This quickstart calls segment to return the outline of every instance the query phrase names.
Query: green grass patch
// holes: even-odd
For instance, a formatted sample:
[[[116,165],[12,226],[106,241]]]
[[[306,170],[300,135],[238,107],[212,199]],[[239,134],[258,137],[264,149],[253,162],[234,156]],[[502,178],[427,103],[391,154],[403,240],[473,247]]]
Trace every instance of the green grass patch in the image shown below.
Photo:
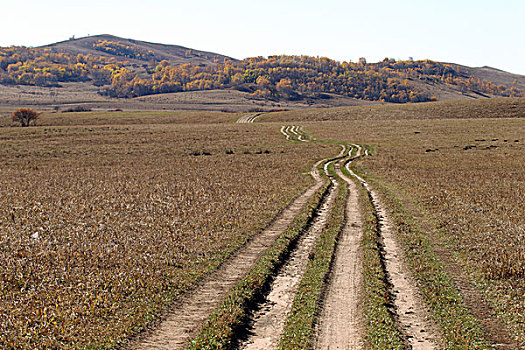
[[[298,287],[289,316],[286,321],[283,333],[278,346],[279,349],[307,349],[311,348],[313,339],[316,316],[320,307],[335,253],[336,244],[344,223],[344,215],[347,192],[347,188],[343,181],[339,181],[341,182],[331,211],[325,227],[322,232],[310,257],[306,270]]]

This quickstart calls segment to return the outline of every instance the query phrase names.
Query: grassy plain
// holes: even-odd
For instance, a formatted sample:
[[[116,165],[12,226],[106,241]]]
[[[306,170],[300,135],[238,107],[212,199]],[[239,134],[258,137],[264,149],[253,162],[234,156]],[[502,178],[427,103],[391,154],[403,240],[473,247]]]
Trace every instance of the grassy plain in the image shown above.
[[[215,268],[251,236],[263,228],[295,196],[312,181],[305,175],[313,161],[336,152],[336,145],[286,143],[275,125],[204,124],[210,121],[235,121],[236,115],[179,114],[170,117],[163,114],[115,116],[93,113],[77,118],[45,114],[40,123],[49,125],[27,128],[0,127],[0,261],[0,345],[4,348],[83,348],[108,347],[147,326],[167,306],[205,274]]]
[[[439,119],[508,118],[525,118],[525,98],[495,98],[493,99],[465,100],[448,101],[429,103],[376,105],[372,106],[341,107],[326,109],[310,109],[298,112],[290,111],[268,114],[258,119],[261,121],[276,121],[290,123],[329,121],[385,121],[420,120],[425,121]]]
[[[119,99],[102,96],[97,93],[99,89],[89,83],[63,83],[63,88],[28,86],[12,86],[0,85],[0,113],[8,113],[16,108],[23,107],[37,109],[41,111],[52,111],[57,108],[61,111],[80,106],[97,110],[103,110],[122,109],[127,111],[140,110],[145,111],[160,110],[171,111],[178,110],[248,112],[269,111],[279,109],[285,110],[304,109],[314,105],[320,108],[339,106],[348,106],[377,104],[378,102],[359,100],[348,97],[332,94],[330,99],[307,99],[295,101],[274,101],[254,98],[252,94],[235,90],[213,90],[191,91],[142,96],[135,98],[125,98]]]
[[[408,210],[408,216],[424,229],[422,239],[428,239],[437,256],[445,265],[446,272],[454,279],[464,279],[473,283],[480,300],[489,300],[489,307],[495,315],[487,314],[484,305],[477,304],[466,291],[459,288],[474,316],[488,318],[483,325],[490,328],[493,320],[506,323],[510,331],[523,347],[525,343],[525,263],[525,216],[525,171],[525,99],[482,101],[469,104],[462,102],[426,105],[364,108],[319,111],[297,114],[297,118],[325,120],[334,118],[339,121],[326,121],[322,123],[303,123],[304,127],[321,139],[342,140],[374,145],[375,153],[359,164],[358,170],[377,186],[383,188],[384,195],[394,198]],[[402,232],[410,223],[398,221],[401,226],[399,236],[404,242],[406,250],[421,249]],[[460,338],[471,330],[459,324],[456,333],[446,336]],[[413,255],[412,267],[417,273],[420,262]],[[393,115],[404,112],[406,117],[397,120]],[[444,318],[449,321],[455,316],[449,315]],[[375,110],[377,119],[371,120]],[[492,329],[487,334],[500,331]],[[387,112],[392,108],[392,116]],[[268,119],[279,117],[270,115]],[[455,115],[458,119],[449,119]]]
[[[358,171],[387,197],[399,228],[398,234],[408,252],[419,250],[418,243],[431,250],[462,295],[469,315],[461,319],[448,312],[443,321],[454,320],[452,331],[446,335],[450,348],[471,341],[483,348],[477,332],[463,329],[471,314],[477,317],[484,312],[456,281],[462,278],[475,286],[475,292],[488,302],[495,315],[488,315],[484,327],[494,321],[503,321],[522,347],[525,343],[525,171],[525,99],[496,99],[411,105],[374,106],[312,110],[266,114],[258,118],[262,125],[233,125],[239,114],[212,112],[121,112],[45,113],[34,128],[12,128],[7,117],[0,121],[0,259],[4,263],[0,267],[0,346],[7,348],[106,348],[150,325],[177,296],[192,288],[197,280],[213,269],[255,233],[262,229],[287,203],[311,182],[306,173],[314,161],[337,153],[337,143],[289,142],[278,132],[282,122],[295,122],[318,139],[369,144],[373,154],[357,164]],[[420,284],[437,287],[430,278],[418,274],[430,262],[408,253]],[[427,299],[439,313],[447,308],[427,293]],[[434,295],[444,295],[455,303],[455,296],[438,285]],[[364,243],[374,247],[372,230]],[[368,260],[379,266],[375,255]],[[377,337],[387,336],[380,328]]]

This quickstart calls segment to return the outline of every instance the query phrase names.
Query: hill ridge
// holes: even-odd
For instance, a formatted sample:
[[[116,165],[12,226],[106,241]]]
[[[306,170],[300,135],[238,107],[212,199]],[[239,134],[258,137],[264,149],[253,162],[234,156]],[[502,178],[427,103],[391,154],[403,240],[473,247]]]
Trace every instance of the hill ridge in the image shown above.
[[[66,84],[77,83],[77,89],[94,92],[107,97],[130,98],[148,95],[197,91],[234,89],[245,93],[246,98],[274,103],[285,101],[303,101],[309,105],[332,99],[334,95],[347,98],[385,103],[421,102],[450,99],[503,97],[522,97],[525,90],[525,76],[509,73],[489,67],[475,68],[452,63],[437,62],[432,60],[402,61],[387,59],[376,63],[356,62],[342,62],[323,57],[281,55],[249,58],[240,61],[227,56],[177,45],[163,44],[123,38],[109,34],[101,34],[67,40],[35,48],[17,47],[0,48],[0,84],[10,86],[37,86],[51,88],[63,88]]]
[[[55,43],[44,45],[37,47],[45,49],[48,48],[56,50],[58,52],[73,52],[83,54],[87,53],[112,56],[107,53],[93,49],[93,44],[99,41],[108,41],[134,45],[140,48],[152,51],[160,58],[165,59],[175,64],[191,63],[194,64],[214,64],[213,59],[215,58],[222,62],[226,59],[234,62],[239,60],[234,58],[224,55],[208,51],[198,50],[180,45],[160,43],[120,37],[110,34],[100,34],[60,41]],[[188,57],[188,51],[192,53]]]

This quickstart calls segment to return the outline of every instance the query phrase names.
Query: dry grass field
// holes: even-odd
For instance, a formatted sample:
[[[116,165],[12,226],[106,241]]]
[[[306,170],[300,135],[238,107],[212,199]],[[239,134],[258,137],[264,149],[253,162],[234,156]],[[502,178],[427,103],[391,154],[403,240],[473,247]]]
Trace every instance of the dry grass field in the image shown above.
[[[314,160],[335,152],[336,146],[286,144],[275,126],[219,124],[188,124],[187,120],[200,116],[135,115],[118,117],[105,126],[96,116],[82,115],[87,117],[45,115],[39,122],[50,125],[27,128],[0,127],[0,261],[0,347],[22,349],[49,348],[105,348],[142,328],[181,293],[188,289],[200,278],[219,264],[250,237],[260,230],[311,181],[305,174]],[[201,116],[202,121],[224,121],[225,116]],[[235,115],[225,118],[235,120]]]
[[[188,111],[184,112],[152,111],[98,111],[96,112],[72,112],[64,113],[44,112],[36,121],[36,126],[68,126],[72,127],[77,126],[84,126],[133,125],[156,125],[179,124],[221,124],[234,122],[241,114],[237,114],[218,112]],[[0,127],[19,126],[13,122],[10,115],[6,114],[0,118]]]
[[[427,268],[410,251],[431,251],[462,296],[462,300],[451,299],[453,304],[465,303],[475,322],[481,323],[485,333],[465,329],[464,319],[452,320],[452,313],[440,317],[453,325],[443,335],[448,348],[488,349],[484,339],[470,339],[471,333],[492,342],[506,332],[525,345],[525,134],[525,99],[497,99],[408,105],[363,106],[261,114],[254,124],[232,124],[243,114],[216,112],[126,112],[44,113],[34,128],[13,127],[8,117],[0,117],[0,259],[0,348],[13,349],[68,348],[110,348],[154,324],[169,307],[264,227],[313,181],[307,174],[314,162],[339,153],[338,141],[366,145],[371,155],[354,162],[355,168],[381,195],[396,225],[397,234],[421,289],[429,285],[418,271]],[[292,125],[309,136],[308,141],[286,140],[282,125]],[[408,231],[421,227],[421,241],[409,241]],[[388,341],[388,334],[378,333],[377,339],[367,339],[366,348],[376,340]],[[370,204],[363,204],[366,219],[370,221]],[[443,310],[431,304],[433,315]],[[434,294],[450,296],[438,288]]]
[[[525,98],[495,98],[491,99],[449,101],[412,104],[394,104],[370,106],[361,106],[350,108],[345,107],[325,109],[311,109],[299,112],[290,111],[268,114],[261,121],[295,122],[344,121],[374,121],[389,120],[393,121],[404,120],[462,119],[483,118],[525,118]]]
[[[274,101],[253,98],[252,94],[235,90],[214,90],[192,91],[151,95],[133,98],[111,98],[99,95],[98,88],[89,84],[71,82],[73,83],[64,83],[62,88],[30,86],[16,86],[0,85],[0,113],[7,113],[18,107],[26,107],[46,111],[53,111],[57,108],[61,111],[80,106],[100,111],[105,111],[115,109],[122,109],[128,111],[149,111],[162,110],[171,111],[178,110],[245,112],[305,109],[314,105],[320,108],[343,106],[369,105],[378,104],[378,102],[361,100],[332,94],[330,99],[307,99],[295,101]]]

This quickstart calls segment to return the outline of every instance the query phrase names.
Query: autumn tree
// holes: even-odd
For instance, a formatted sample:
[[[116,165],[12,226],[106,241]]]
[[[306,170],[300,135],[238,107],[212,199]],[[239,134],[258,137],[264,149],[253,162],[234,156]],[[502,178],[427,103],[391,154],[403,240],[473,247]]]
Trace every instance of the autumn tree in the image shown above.
[[[25,108],[21,108],[13,112],[12,116],[12,120],[15,122],[20,122],[21,126],[24,127],[28,127],[31,121],[35,121],[40,115],[41,114],[31,109]]]

